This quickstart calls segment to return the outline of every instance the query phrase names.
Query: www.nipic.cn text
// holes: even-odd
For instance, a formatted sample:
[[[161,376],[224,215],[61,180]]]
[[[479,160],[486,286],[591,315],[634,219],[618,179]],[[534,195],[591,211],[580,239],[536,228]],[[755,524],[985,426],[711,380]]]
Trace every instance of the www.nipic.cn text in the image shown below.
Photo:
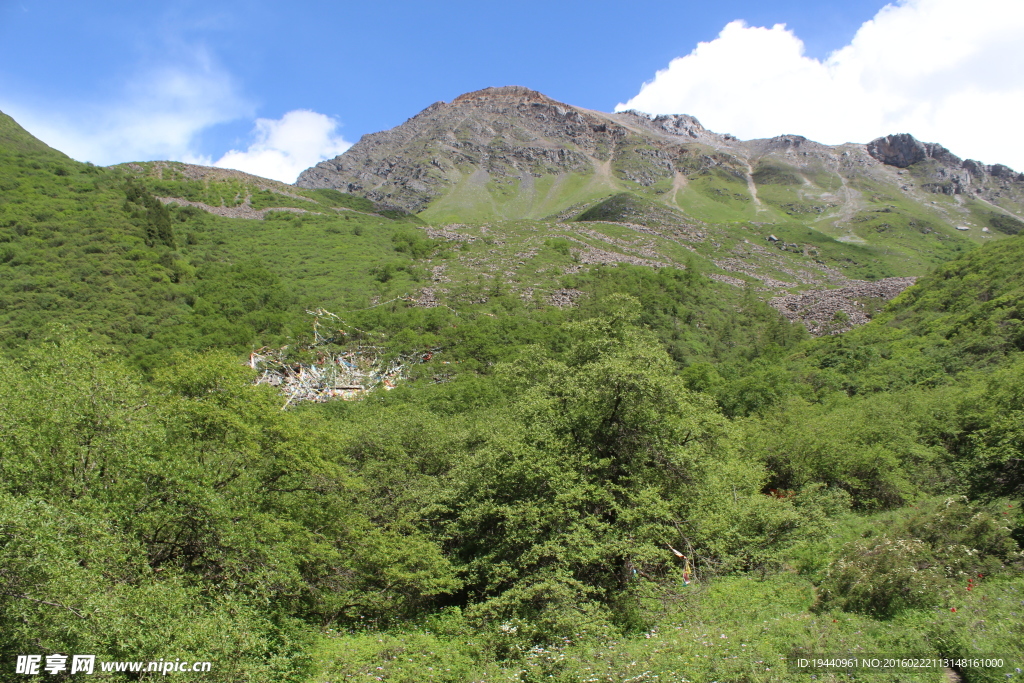
[[[171,673],[195,673],[210,672],[211,662],[181,660],[133,661],[96,661],[95,655],[72,655],[55,654],[51,655],[17,655],[15,674],[36,675],[46,674],[53,675],[61,673],[78,674],[92,674],[96,671],[105,672],[152,672],[167,675]]]

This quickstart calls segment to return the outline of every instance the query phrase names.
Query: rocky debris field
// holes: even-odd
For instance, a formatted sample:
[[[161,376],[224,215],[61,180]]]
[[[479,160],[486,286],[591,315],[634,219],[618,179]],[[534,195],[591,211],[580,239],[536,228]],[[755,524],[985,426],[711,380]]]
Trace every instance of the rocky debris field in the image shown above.
[[[241,205],[230,207],[222,206],[216,207],[208,204],[171,197],[156,197],[161,203],[168,205],[173,204],[198,208],[209,213],[224,217],[257,220],[263,219],[267,213],[274,211],[281,211],[295,213],[314,213],[303,209],[288,207],[274,207],[256,210],[251,206],[251,197],[246,197]]]
[[[468,235],[463,235],[453,230],[466,227],[460,224],[452,224],[447,226],[435,227],[426,226],[424,230],[428,237],[432,239],[442,239],[449,242],[455,241],[462,242],[473,242],[477,240],[476,236]]]
[[[872,282],[861,281],[839,289],[811,291],[773,298],[769,303],[791,321],[803,322],[812,336],[819,336],[842,333],[869,321],[871,317],[864,304],[872,299],[886,301],[894,298],[917,280],[913,277],[895,277]]]
[[[576,301],[583,295],[582,291],[570,288],[563,288],[554,291],[549,295],[548,300],[552,305],[560,307],[566,307],[575,305]]]

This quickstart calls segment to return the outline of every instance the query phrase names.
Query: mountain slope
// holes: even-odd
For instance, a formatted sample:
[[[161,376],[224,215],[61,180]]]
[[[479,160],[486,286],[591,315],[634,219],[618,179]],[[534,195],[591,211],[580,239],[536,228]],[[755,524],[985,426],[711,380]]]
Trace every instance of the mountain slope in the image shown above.
[[[151,369],[177,351],[222,348],[247,351],[254,344],[280,342],[307,331],[306,307],[365,305],[372,296],[403,295],[412,283],[410,259],[397,251],[391,237],[419,222],[409,216],[384,217],[370,201],[331,190],[309,191],[232,171],[162,161],[103,168],[77,162],[36,140],[8,117],[0,115],[0,345],[20,352],[51,336],[64,336],[75,330]],[[381,283],[374,268],[392,267],[388,284]]]
[[[44,158],[54,160],[70,160],[66,155],[50,147],[30,134],[9,116],[0,111],[0,153],[5,156],[13,154],[24,157],[29,156],[40,159]]]
[[[832,342],[823,342],[821,349],[828,349],[834,358],[842,356],[841,346],[859,345],[874,350],[857,359],[852,365],[872,369],[881,385],[911,376],[918,382],[924,382],[968,368],[991,367],[1024,350],[1024,271],[1020,268],[1024,258],[1024,238],[1014,237],[998,244],[984,247],[943,265],[899,297],[869,325]],[[841,364],[848,364],[852,359],[844,359]]]
[[[895,253],[912,264],[928,262],[927,256],[955,244],[982,243],[1018,231],[1024,211],[1024,176],[1004,166],[961,160],[939,145],[921,143],[907,135],[888,136],[867,144],[822,145],[793,134],[749,142],[707,131],[693,116],[652,116],[633,111],[611,114],[572,107],[525,88],[512,86],[466,93],[449,103],[437,102],[395,129],[367,135],[344,154],[303,171],[296,185],[307,188],[334,188],[412,211],[433,222],[552,217],[573,206],[586,207],[623,191],[643,195],[679,210],[691,221],[725,226],[739,224],[806,228],[844,242]]]

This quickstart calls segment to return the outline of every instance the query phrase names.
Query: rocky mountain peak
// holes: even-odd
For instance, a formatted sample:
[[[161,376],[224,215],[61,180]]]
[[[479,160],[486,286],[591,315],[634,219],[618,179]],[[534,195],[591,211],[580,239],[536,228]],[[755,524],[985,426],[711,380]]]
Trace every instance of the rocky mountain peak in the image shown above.
[[[296,185],[309,188],[332,188],[363,195],[380,204],[416,211],[461,182],[486,187],[489,182],[528,182],[532,178],[563,173],[592,173],[596,159],[607,155],[615,140],[626,136],[628,130],[608,115],[575,108],[523,86],[490,87],[459,96],[449,103],[437,102],[394,129],[366,135],[343,155],[315,166],[301,173]]]
[[[451,104],[455,105],[471,103],[478,104],[496,100],[508,102],[527,103],[561,104],[537,91],[521,86],[512,86],[490,87],[460,95],[453,100]]]

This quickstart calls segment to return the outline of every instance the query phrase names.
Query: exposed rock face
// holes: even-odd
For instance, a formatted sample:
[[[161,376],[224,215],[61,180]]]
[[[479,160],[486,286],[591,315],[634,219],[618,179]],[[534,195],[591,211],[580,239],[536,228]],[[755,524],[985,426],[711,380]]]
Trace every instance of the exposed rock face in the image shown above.
[[[874,158],[887,165],[905,168],[927,159],[934,159],[944,166],[960,168],[965,162],[944,147],[936,143],[924,143],[905,133],[877,138],[867,144],[867,151]],[[978,162],[970,163],[985,168]]]
[[[868,154],[885,164],[905,168],[928,157],[927,152],[924,144],[917,140],[912,135],[904,134],[891,135],[875,139],[867,145]]]
[[[653,132],[688,138],[692,141],[701,142],[710,144],[721,143],[724,137],[705,129],[696,118],[685,114],[669,115],[652,115],[634,110],[629,110],[611,116]]]
[[[620,131],[610,131],[592,118],[534,91],[519,87],[488,89],[462,95],[450,103],[435,103],[402,125],[387,131],[366,135],[343,155],[302,172],[297,182],[300,187],[319,188],[333,187],[346,192],[362,194],[377,202],[417,211],[455,182],[461,174],[472,176],[478,170],[488,177],[590,169],[598,141],[614,137]]]
[[[950,195],[967,193],[973,189],[975,194],[985,194],[989,179],[1009,190],[1008,183],[1024,183],[1024,176],[1001,164],[986,165],[974,160],[962,160],[944,147],[936,143],[924,143],[905,133],[877,138],[866,145],[869,155],[884,164],[901,168],[907,168],[928,160],[934,160],[934,164],[922,174],[926,177],[922,188],[938,193]]]
[[[537,177],[570,172],[593,173],[614,159],[631,153],[639,159],[622,172],[623,177],[646,186],[674,173],[673,161],[679,156],[681,143],[698,142],[724,144],[725,138],[705,130],[693,116],[650,116],[636,112],[608,114],[576,108],[524,87],[511,86],[466,93],[449,103],[437,102],[394,129],[365,136],[344,154],[303,171],[296,184],[308,188],[333,188],[366,196],[376,202],[416,212],[461,179],[485,183],[491,179]],[[702,163],[712,166],[724,162],[706,155]],[[638,141],[655,144],[633,149]]]

